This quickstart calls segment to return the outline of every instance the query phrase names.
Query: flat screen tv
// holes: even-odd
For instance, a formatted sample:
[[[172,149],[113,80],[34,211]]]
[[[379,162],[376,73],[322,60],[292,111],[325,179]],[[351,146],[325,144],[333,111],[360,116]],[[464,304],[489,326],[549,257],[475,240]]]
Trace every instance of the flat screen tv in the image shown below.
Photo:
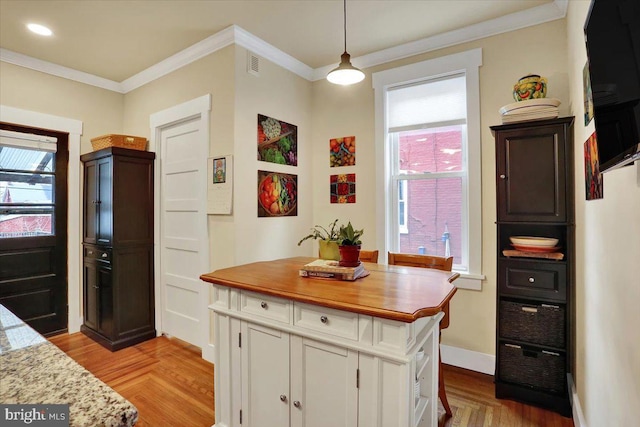
[[[599,159],[601,172],[612,170],[640,159],[640,0],[592,0],[591,7],[586,20],[584,28],[594,108],[594,116]]]

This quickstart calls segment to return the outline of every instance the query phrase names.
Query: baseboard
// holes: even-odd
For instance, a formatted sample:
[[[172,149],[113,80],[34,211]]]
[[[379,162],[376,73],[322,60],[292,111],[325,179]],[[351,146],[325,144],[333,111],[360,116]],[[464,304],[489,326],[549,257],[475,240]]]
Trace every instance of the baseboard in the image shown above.
[[[442,361],[443,363],[486,374],[494,375],[495,371],[495,356],[493,355],[477,352],[456,347],[444,345],[440,345]]]
[[[581,406],[573,378],[572,374],[567,374],[568,384],[570,393],[569,394],[571,404],[572,408],[573,418],[573,422],[575,427],[587,427],[583,412],[582,411]]]
[[[207,361],[213,364],[214,363],[215,353],[215,346],[212,344],[206,344],[202,349],[202,358]]]

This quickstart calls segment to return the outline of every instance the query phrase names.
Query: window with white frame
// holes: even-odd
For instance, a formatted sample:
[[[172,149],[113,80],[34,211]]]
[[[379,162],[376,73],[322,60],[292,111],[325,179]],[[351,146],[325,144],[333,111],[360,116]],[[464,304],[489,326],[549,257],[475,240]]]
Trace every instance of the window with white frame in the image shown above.
[[[379,151],[377,169],[385,178],[379,182],[383,187],[378,212],[382,212],[385,218],[378,218],[379,227],[383,228],[385,251],[429,254],[454,257],[454,268],[468,278],[481,278],[481,219],[479,81],[478,69],[481,64],[481,49],[465,52],[375,73],[373,78],[376,95],[376,142]]]

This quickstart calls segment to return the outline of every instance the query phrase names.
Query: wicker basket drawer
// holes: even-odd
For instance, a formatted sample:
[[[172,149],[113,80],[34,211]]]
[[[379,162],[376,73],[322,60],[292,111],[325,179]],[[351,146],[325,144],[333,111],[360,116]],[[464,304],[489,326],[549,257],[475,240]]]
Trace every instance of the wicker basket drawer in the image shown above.
[[[527,386],[538,389],[560,393],[566,392],[566,366],[564,353],[557,353],[543,350],[528,348],[506,343],[501,343],[499,350],[498,375],[501,380]]]
[[[546,304],[526,304],[512,301],[502,300],[500,303],[500,313],[499,317],[500,325],[500,337],[521,341],[524,341],[540,345],[554,347],[564,347],[565,343],[565,307]]]

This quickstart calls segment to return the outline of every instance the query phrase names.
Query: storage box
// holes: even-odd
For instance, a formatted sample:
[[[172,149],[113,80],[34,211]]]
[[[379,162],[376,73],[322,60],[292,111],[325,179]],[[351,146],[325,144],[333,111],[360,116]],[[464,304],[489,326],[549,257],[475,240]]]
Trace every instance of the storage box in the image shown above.
[[[555,305],[539,303],[523,303],[505,300],[500,300],[500,337],[540,345],[561,348],[565,346],[565,307],[561,305]]]
[[[566,391],[566,355],[561,352],[554,352],[505,343],[501,343],[499,350],[499,357],[498,376],[500,380],[527,386],[532,388],[561,393]]]
[[[108,134],[91,139],[92,146],[94,150],[98,150],[110,147],[116,147],[132,149],[143,151],[146,150],[147,139],[143,137],[132,136],[128,135]]]

